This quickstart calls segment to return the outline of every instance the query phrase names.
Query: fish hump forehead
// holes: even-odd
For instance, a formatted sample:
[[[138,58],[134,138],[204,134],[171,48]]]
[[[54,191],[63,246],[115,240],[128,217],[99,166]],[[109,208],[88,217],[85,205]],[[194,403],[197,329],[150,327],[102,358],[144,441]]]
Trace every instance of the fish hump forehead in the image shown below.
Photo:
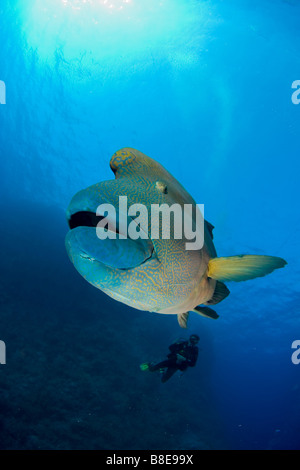
[[[110,166],[115,175],[116,180],[123,179],[134,180],[135,186],[140,183],[145,181],[152,182],[156,192],[168,198],[165,202],[173,203],[174,202],[195,204],[194,200],[181,184],[159,163],[138,150],[131,148],[122,148],[113,155],[110,161]]]
[[[110,161],[110,168],[114,173],[116,178],[125,177],[143,176],[149,179],[157,179],[163,177],[168,179],[173,178],[165,169],[165,168],[156,161],[136,149],[130,148],[122,148],[113,155]]]

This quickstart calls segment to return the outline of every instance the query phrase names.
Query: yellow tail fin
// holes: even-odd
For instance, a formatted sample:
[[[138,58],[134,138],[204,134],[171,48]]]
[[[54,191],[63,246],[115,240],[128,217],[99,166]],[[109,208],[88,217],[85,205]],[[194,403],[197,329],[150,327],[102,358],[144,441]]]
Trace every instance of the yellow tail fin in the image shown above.
[[[221,281],[244,281],[258,277],[262,277],[270,273],[276,269],[284,267],[287,263],[284,259],[278,257],[254,255],[238,255],[240,256],[214,258],[209,261],[208,268],[208,277]]]

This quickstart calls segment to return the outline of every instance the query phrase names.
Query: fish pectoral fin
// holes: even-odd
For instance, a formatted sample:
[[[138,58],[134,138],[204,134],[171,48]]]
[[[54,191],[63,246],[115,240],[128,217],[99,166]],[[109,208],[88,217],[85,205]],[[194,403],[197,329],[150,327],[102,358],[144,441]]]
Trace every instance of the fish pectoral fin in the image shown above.
[[[284,267],[287,263],[284,259],[278,257],[258,255],[241,255],[237,256],[214,258],[209,261],[207,276],[220,281],[244,281],[264,276],[272,272],[276,269]]]
[[[212,319],[216,319],[215,320],[219,318],[219,315],[212,309],[208,307],[204,307],[198,306],[194,308],[193,311],[194,312],[204,317]]]
[[[184,312],[186,313],[181,313],[177,315],[178,322],[181,328],[187,328],[187,323],[189,315],[189,312]]]
[[[220,302],[226,298],[229,294],[230,292],[229,290],[223,282],[217,281],[214,293],[212,297],[209,301],[205,302],[205,305],[214,305]]]
[[[205,220],[205,224],[208,230],[211,237],[212,240],[213,238],[213,231],[215,227],[212,224]]]

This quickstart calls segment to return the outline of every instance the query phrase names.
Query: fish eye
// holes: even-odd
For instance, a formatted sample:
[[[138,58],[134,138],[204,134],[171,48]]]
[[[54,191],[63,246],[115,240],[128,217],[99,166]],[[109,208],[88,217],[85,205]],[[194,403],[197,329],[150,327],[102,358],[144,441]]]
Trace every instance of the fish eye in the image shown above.
[[[166,185],[162,182],[161,181],[157,181],[156,183],[156,187],[158,191],[164,194],[167,194],[168,193],[168,189]]]

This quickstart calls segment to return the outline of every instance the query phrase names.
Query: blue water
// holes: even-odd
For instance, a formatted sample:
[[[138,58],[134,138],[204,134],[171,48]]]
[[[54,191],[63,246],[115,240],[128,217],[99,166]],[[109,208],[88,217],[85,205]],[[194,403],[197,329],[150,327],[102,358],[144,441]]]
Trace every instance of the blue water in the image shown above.
[[[300,449],[300,367],[291,363],[292,341],[300,339],[299,276],[299,152],[300,106],[292,103],[292,83],[300,78],[300,3],[296,0],[127,0],[89,1],[73,0],[2,0],[0,8],[0,80],[6,83],[6,104],[0,106],[0,195],[1,217],[0,339],[6,343],[7,365],[0,365],[0,448],[7,449]],[[188,332],[181,330],[175,317],[140,312],[115,302],[85,282],[70,263],[64,248],[64,238],[68,229],[64,214],[71,197],[80,189],[112,177],[108,159],[123,146],[136,148],[163,164],[205,208],[205,218],[215,225],[214,240],[218,254],[225,256],[248,253],[282,256],[289,265],[265,278],[230,285],[231,296],[215,307],[220,317],[217,323],[191,314]],[[201,335],[200,356],[197,366],[161,385],[158,375],[141,373],[140,362],[163,359],[171,342],[190,333]]]

